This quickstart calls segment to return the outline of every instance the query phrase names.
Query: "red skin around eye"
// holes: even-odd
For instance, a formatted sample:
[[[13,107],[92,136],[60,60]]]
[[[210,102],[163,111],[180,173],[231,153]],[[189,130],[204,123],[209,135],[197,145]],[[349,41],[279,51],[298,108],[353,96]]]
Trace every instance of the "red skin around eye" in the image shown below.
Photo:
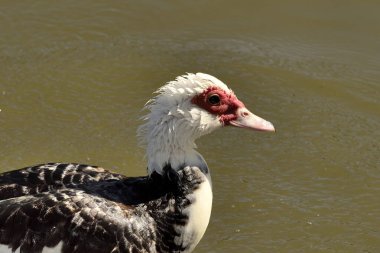
[[[238,108],[245,107],[243,103],[239,100],[237,98],[232,91],[227,92],[220,88],[215,86],[211,86],[204,91],[200,94],[194,97],[191,101],[193,103],[204,109],[212,114],[220,116],[220,120],[224,125],[228,125],[230,121],[237,118],[236,112]],[[208,100],[209,97],[215,94],[219,95],[220,101],[219,105],[212,105]]]

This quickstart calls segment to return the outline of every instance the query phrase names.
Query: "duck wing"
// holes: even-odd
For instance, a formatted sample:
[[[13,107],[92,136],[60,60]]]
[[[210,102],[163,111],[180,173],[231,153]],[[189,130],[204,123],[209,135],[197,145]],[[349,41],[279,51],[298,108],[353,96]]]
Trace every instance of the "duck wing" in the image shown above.
[[[99,167],[75,164],[45,164],[0,174],[0,243],[8,245],[14,251],[19,247],[21,253],[41,253],[44,247],[56,247],[61,241],[63,253],[75,253],[92,252],[96,253],[113,252],[155,252],[155,232],[151,225],[154,221],[147,211],[145,204],[130,205],[123,199],[127,191],[133,189],[122,183],[127,177],[109,172]],[[145,176],[140,178],[134,178],[132,185],[143,185],[146,180]]]

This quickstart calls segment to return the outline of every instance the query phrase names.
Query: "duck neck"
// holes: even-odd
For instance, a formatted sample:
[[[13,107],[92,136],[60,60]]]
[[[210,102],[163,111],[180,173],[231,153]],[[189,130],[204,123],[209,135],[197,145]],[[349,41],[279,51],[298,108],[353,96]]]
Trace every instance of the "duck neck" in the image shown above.
[[[180,170],[188,166],[194,166],[199,168],[203,173],[208,174],[208,168],[203,156],[196,151],[195,139],[197,138],[197,134],[191,129],[184,129],[180,130],[181,128],[178,122],[172,122],[172,124],[168,123],[164,124],[158,124],[151,128],[148,134],[147,152],[148,166],[148,173],[150,174],[156,172],[160,174],[164,174],[164,168],[170,168],[176,171]]]

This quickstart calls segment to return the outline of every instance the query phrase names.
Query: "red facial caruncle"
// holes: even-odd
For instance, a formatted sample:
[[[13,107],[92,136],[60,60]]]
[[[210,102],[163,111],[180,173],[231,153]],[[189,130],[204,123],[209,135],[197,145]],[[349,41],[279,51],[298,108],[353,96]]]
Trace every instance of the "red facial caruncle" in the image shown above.
[[[202,108],[210,113],[218,116],[220,121],[224,126],[229,125],[261,131],[275,131],[273,125],[269,122],[255,115],[248,110],[245,106],[235,95],[232,91],[226,91],[219,87],[215,86],[211,86],[206,89],[200,94],[192,98],[191,102],[196,105]]]
[[[216,86],[211,86],[204,91],[200,94],[194,97],[191,101],[195,104],[209,112],[214,115],[218,115],[221,122],[225,125],[229,125],[229,122],[237,118],[237,114],[236,113],[239,108],[245,108],[244,104],[241,101],[240,102],[232,91],[227,92],[224,90]]]

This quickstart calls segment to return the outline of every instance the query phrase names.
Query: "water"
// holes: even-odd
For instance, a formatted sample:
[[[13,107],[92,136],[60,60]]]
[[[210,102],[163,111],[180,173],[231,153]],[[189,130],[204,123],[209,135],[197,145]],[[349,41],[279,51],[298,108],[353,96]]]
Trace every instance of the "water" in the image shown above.
[[[227,128],[198,140],[199,149],[212,169],[214,196],[212,219],[205,236],[194,252],[268,252],[380,252],[380,155],[380,83],[380,18],[378,1],[265,1],[147,1],[37,1],[3,1],[0,5],[0,167],[2,171],[50,161],[80,162],[103,166],[127,175],[141,175],[145,173],[144,151],[138,148],[135,133],[143,105],[155,89],[176,76],[188,72],[205,72],[216,76],[227,83],[250,110],[274,123],[277,131],[274,135]]]

